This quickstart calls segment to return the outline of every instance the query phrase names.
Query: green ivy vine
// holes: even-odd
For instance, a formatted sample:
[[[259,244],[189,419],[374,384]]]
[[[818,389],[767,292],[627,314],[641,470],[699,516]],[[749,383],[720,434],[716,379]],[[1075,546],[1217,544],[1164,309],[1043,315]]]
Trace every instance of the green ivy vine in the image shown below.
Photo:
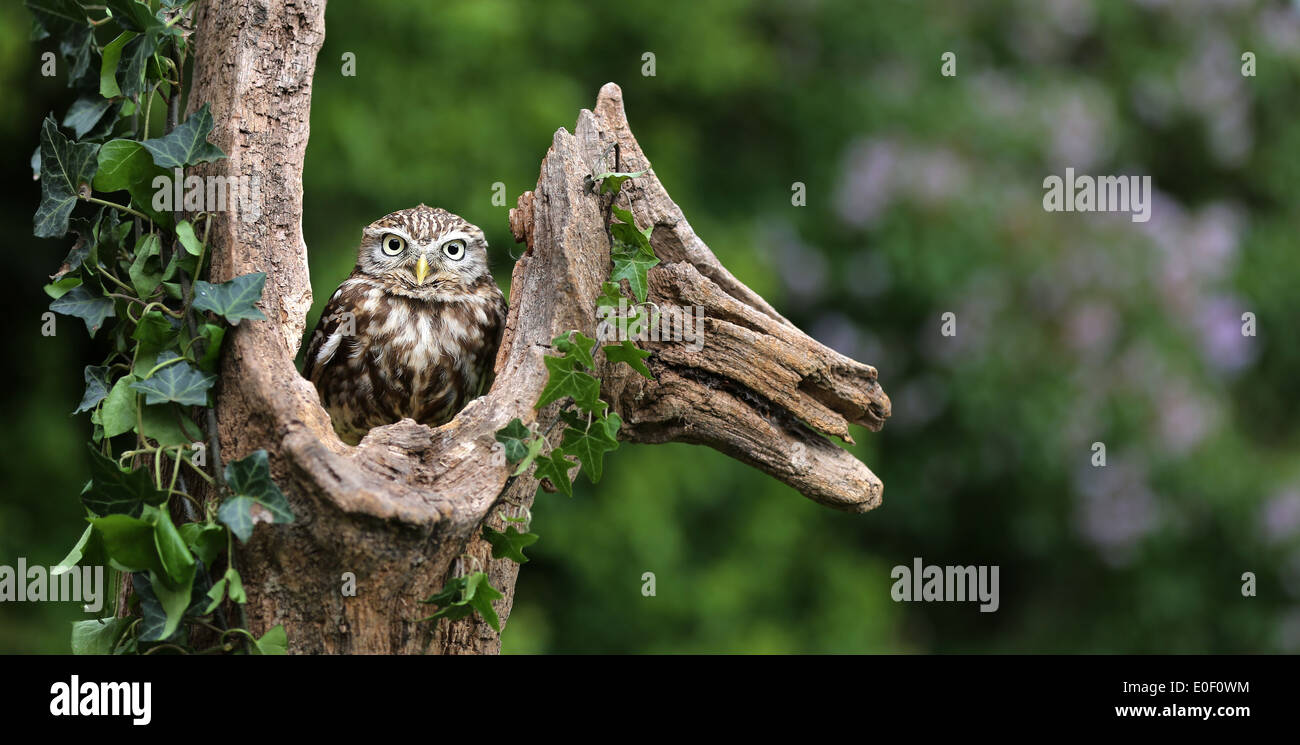
[[[617,435],[622,425],[621,417],[599,398],[601,388],[593,352],[598,342],[573,329],[551,340],[551,348],[559,354],[544,357],[549,378],[534,408],[539,409],[563,401],[555,426],[562,426],[560,444],[546,451],[550,430],[541,434],[515,418],[494,434],[509,464],[514,465],[511,481],[531,470],[541,489],[557,491],[572,498],[573,490],[570,474],[575,467],[595,485],[602,476],[604,454],[618,448]],[[652,354],[639,348],[630,338],[648,320],[640,306],[647,301],[649,269],[659,263],[649,240],[653,228],[637,229],[631,212],[611,204],[608,228],[611,238],[612,280],[604,282],[596,303],[597,315],[607,315],[605,310],[625,312],[621,344],[603,345],[601,351],[610,363],[624,362],[646,378],[655,379],[644,360]],[[437,612],[421,620],[455,620],[476,612],[499,634],[499,619],[491,603],[504,595],[492,585],[486,572],[479,570],[454,576],[440,592],[420,602],[437,606]],[[491,546],[493,559],[506,558],[523,565],[528,560],[522,551],[540,538],[527,530],[530,517],[524,509],[524,515],[512,517],[500,512],[507,528],[501,532],[484,523],[481,535]],[[616,195],[625,181],[645,174],[641,172],[608,172],[590,177],[601,194]],[[637,303],[629,306],[621,284],[624,279]]]
[[[206,104],[181,122],[194,0],[99,0],[95,5],[71,0],[25,0],[34,17],[33,40],[54,39],[77,97],[60,122],[47,116],[31,163],[42,190],[33,228],[36,237],[75,240],[45,290],[52,299],[49,311],[82,320],[88,333],[107,348],[101,363],[84,368],[85,393],[73,413],[89,415],[91,477],[80,494],[88,526],[55,573],[81,566],[109,566],[115,588],[130,574],[132,594],[119,593],[115,615],[73,624],[72,646],[74,653],[285,653],[287,635],[279,625],[258,638],[245,628],[245,591],[234,561],[233,540],[247,541],[257,522],[286,523],[295,519],[286,498],[272,480],[265,450],[222,466],[211,399],[223,339],[230,326],[266,318],[256,307],[266,276],[258,272],[220,283],[205,282],[211,260],[208,239],[214,215],[157,199],[188,167],[226,157],[208,138],[214,122]],[[52,336],[56,321],[48,315],[41,330]],[[225,618],[228,606],[238,610],[238,623]],[[206,485],[204,499],[196,496],[199,481]],[[192,192],[186,180],[186,207]]]

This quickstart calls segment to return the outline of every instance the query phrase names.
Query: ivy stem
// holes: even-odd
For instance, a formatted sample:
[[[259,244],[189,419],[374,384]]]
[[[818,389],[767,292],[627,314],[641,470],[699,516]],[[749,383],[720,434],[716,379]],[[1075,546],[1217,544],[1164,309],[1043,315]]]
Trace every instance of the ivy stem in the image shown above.
[[[142,312],[142,317],[152,309],[156,307],[162,312],[174,318],[180,319],[184,317],[182,312],[174,311],[167,307],[164,303],[157,301],[152,301],[147,304]]]
[[[127,285],[110,272],[103,267],[101,267],[101,274],[109,279],[119,287],[129,292],[134,293],[135,289]],[[143,302],[131,295],[130,299],[134,301]]]
[[[157,364],[147,372],[143,379],[150,379],[158,370],[184,360],[184,357],[177,356]]]
[[[132,208],[92,196],[79,196],[84,201],[94,203],[114,208],[142,219],[149,220],[148,216]]]
[[[190,466],[193,471],[202,478],[210,485],[214,484],[214,479],[189,460],[182,459],[186,464]]]

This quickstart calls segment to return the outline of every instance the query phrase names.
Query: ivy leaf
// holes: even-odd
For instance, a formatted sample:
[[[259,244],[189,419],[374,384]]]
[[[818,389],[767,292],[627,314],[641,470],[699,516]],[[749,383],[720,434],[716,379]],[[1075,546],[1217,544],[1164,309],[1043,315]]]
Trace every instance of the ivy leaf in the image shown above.
[[[202,612],[205,615],[212,613],[221,603],[225,599],[227,580],[224,576],[210,588],[206,595],[211,601]]]
[[[62,122],[63,126],[72,129],[76,138],[80,139],[98,124],[108,110],[113,106],[113,102],[97,94],[89,94],[79,98],[71,105]]]
[[[442,590],[419,602],[426,604],[432,604],[444,608],[454,605],[464,605],[462,596],[466,583],[466,577],[460,576],[449,580]],[[442,611],[433,615],[423,620],[439,617]]]
[[[140,599],[141,621],[137,637],[142,641],[161,641],[166,639],[168,635],[163,633],[167,625],[167,614],[158,598],[155,594],[148,573],[144,572],[132,573],[132,589]]]
[[[287,635],[283,625],[278,625],[267,631],[262,637],[257,639],[252,648],[252,653],[256,655],[281,656],[287,654]]]
[[[536,405],[538,409],[565,397],[572,397],[577,405],[585,410],[591,411],[597,407],[600,388],[600,381],[587,372],[577,369],[575,358],[547,356],[543,361],[549,372],[548,381]]]
[[[101,517],[88,519],[102,539],[104,550],[109,559],[109,563],[120,571],[139,572],[162,568],[153,537],[153,525],[141,518],[123,514],[111,514]]]
[[[482,537],[492,545],[492,558],[508,558],[519,564],[527,563],[528,559],[523,553],[523,549],[531,545],[539,540],[539,536],[531,532],[521,533],[515,526],[508,526],[504,532],[497,531],[489,526],[483,525]]]
[[[638,302],[645,303],[648,293],[648,270],[661,262],[653,253],[648,253],[643,249],[620,243],[610,254],[614,267],[611,273],[611,280],[616,281],[626,279]]]
[[[570,331],[561,336],[555,337],[552,341],[552,346],[565,356],[574,358],[589,370],[595,370],[595,364],[591,352],[596,342],[592,339],[577,331]],[[569,338],[577,336],[571,342]]]
[[[174,404],[162,404],[160,405],[146,405],[140,412],[140,434],[156,442],[163,447],[186,445],[204,440],[203,434],[199,427]]]
[[[223,502],[218,512],[218,518],[243,542],[247,542],[256,523],[260,522],[289,523],[296,519],[285,496],[271,478],[268,456],[265,450],[258,450],[243,459],[229,463],[225,469],[225,479],[234,496]]]
[[[649,240],[652,233],[652,227],[641,229],[635,228],[635,219],[631,212],[616,205],[611,205],[611,213],[622,222],[610,224],[611,233],[621,241],[631,246],[637,247],[652,254],[654,253]]]
[[[87,566],[104,565],[108,560],[104,550],[101,537],[95,532],[94,526],[88,524],[78,542],[59,563],[49,571],[51,576],[58,576],[69,571],[74,567],[80,564]]]
[[[497,441],[503,444],[507,462],[511,464],[518,464],[511,476],[517,476],[526,471],[540,452],[546,441],[523,424],[520,419],[515,418],[505,427],[497,431],[495,437]]]
[[[100,93],[104,98],[117,98],[123,94],[116,80],[117,71],[124,46],[137,35],[132,32],[123,32],[101,50]]]
[[[100,423],[104,429],[104,436],[110,438],[131,431],[136,427],[137,395],[131,386],[136,380],[134,375],[128,374],[118,379],[107,395],[103,406],[100,411]]]
[[[198,259],[186,250],[179,250],[173,252],[170,260],[162,276],[163,282],[175,283],[171,281],[179,278],[179,272],[184,271],[188,276],[193,277],[198,273]]]
[[[107,318],[115,316],[114,301],[110,298],[93,294],[83,285],[79,285],[53,301],[49,306],[50,310],[61,314],[80,318],[84,321],[89,334],[93,337]]]
[[[576,464],[564,457],[564,451],[560,448],[556,448],[546,456],[537,457],[534,477],[540,480],[546,478],[555,486],[557,490],[569,497],[573,495],[572,485],[568,473]]]
[[[62,34],[59,47],[61,53],[68,63],[68,87],[72,87],[80,81],[88,70],[94,41],[93,30],[90,25],[76,27]]]
[[[492,604],[494,600],[502,599],[504,595],[491,585],[488,575],[483,572],[476,572],[467,578],[464,598],[497,633],[501,632],[499,618]]]
[[[158,34],[152,31],[129,40],[122,49],[121,57],[125,62],[125,67],[119,66],[117,82],[123,96],[130,98],[146,92],[146,70],[148,62],[157,50]]]
[[[106,0],[106,4],[118,25],[128,31],[137,32],[162,25],[150,10],[149,6],[132,0]]]
[[[233,568],[228,568],[223,576],[209,591],[207,595],[211,600],[210,604],[201,612],[205,615],[212,612],[220,604],[224,597],[228,597],[233,603],[244,604],[248,601],[239,573]]]
[[[177,341],[179,330],[179,322],[157,310],[152,310],[142,316],[132,333],[131,338],[141,342],[148,348],[160,351],[173,345]]]
[[[229,528],[232,533],[242,542],[246,543],[251,536],[255,524],[252,513],[252,509],[257,503],[250,497],[242,496],[228,498],[220,506],[218,512],[218,519]]]
[[[111,617],[74,622],[71,643],[71,650],[74,655],[111,655],[120,638],[132,621],[128,618]]]
[[[655,380],[644,360],[651,356],[651,352],[639,348],[630,340],[624,340],[621,345],[610,345],[602,347],[607,360],[611,363],[625,362],[640,374],[649,379]]]
[[[139,635],[141,641],[163,641],[169,639],[176,631],[182,618],[193,602],[193,582],[189,586],[171,585],[155,572],[151,571],[147,573],[141,572],[132,575],[133,590],[139,595],[142,618]]]
[[[145,403],[154,404],[170,401],[185,405],[205,406],[207,402],[207,392],[216,381],[216,376],[201,372],[185,361],[180,361],[168,365],[156,371],[149,377],[131,384],[132,389],[145,394]],[[159,364],[178,357],[173,353],[163,353],[158,360]]]
[[[294,516],[285,496],[272,479],[270,471],[268,454],[265,450],[259,449],[242,459],[228,463],[225,469],[225,476],[228,486],[234,494],[253,498],[273,513],[276,522],[287,523],[293,521]]]
[[[97,167],[96,157],[100,145],[89,143],[74,143],[62,134],[52,116],[47,116],[43,123],[40,142],[41,166],[40,176],[42,199],[34,218],[34,234],[38,237],[61,237],[67,233],[68,220],[77,201],[80,188],[93,180]]]
[[[85,389],[80,405],[73,413],[74,415],[93,408],[108,395],[109,389],[108,384],[110,368],[106,366],[85,366],[84,371]]]
[[[452,621],[468,616],[474,610],[499,633],[500,631],[499,620],[491,601],[505,597],[491,585],[488,576],[483,572],[477,572],[471,575],[454,578],[446,584],[443,590],[421,602],[439,606],[438,611],[417,622],[445,619]]]
[[[128,271],[133,286],[141,298],[149,298],[162,280],[162,269],[159,258],[161,247],[161,241],[157,233],[150,233],[142,237],[135,250],[135,258]]]
[[[130,471],[122,471],[115,461],[88,444],[91,455],[91,480],[81,496],[82,504],[97,516],[121,515],[136,517],[140,515],[146,505],[156,505],[165,503],[167,494],[155,488],[153,479],[147,468],[142,468]]]
[[[228,568],[223,579],[228,581],[229,584],[228,595],[232,601],[241,604],[245,604],[248,600],[242,584],[242,579],[239,573],[233,568]]]
[[[181,534],[172,521],[167,510],[151,506],[145,506],[143,516],[154,525],[154,540],[162,566],[163,572],[174,587],[185,586],[187,594],[196,570],[196,561]]]
[[[149,152],[138,141],[123,139],[113,139],[101,146],[98,155],[98,169],[93,182],[95,189],[102,192],[111,192],[123,190],[131,190],[138,185],[144,187],[151,184],[153,176],[167,173],[155,165]]]
[[[570,412],[563,412],[562,417],[569,426],[565,430],[561,449],[566,454],[580,458],[582,472],[587,475],[592,484],[598,482],[603,472],[603,453],[617,449],[619,443],[614,435],[621,425],[621,419],[617,413],[611,413],[607,417],[595,420],[589,425],[579,416]],[[613,435],[608,427],[613,422]]]
[[[81,278],[73,276],[68,276],[44,286],[43,289],[51,298],[56,300],[82,284]]]
[[[61,35],[77,27],[89,25],[85,12],[75,0],[26,0],[25,4],[43,28],[51,34]]]
[[[198,360],[201,369],[210,372],[215,371],[216,369],[225,332],[225,327],[209,323],[205,323],[199,330],[200,336],[204,339],[202,355]]]
[[[600,182],[600,193],[605,194],[617,193],[621,188],[622,184],[627,180],[641,176],[647,173],[647,169],[635,172],[607,172],[594,176],[592,180]]]
[[[176,225],[176,234],[186,252],[197,257],[202,253],[202,245],[195,233],[192,225],[189,220],[183,220]]]
[[[224,528],[219,525],[203,523],[186,523],[178,527],[180,534],[192,553],[207,567],[211,567],[216,559],[226,547],[226,533]]]
[[[220,284],[213,284],[200,280],[195,282],[194,289],[195,293],[193,307],[197,309],[211,311],[220,315],[233,325],[238,325],[240,319],[265,320],[266,316],[255,305],[261,298],[266,276],[262,271],[241,276]]]
[[[625,301],[620,288],[617,282],[606,281],[602,283],[602,292],[597,298],[597,308],[609,307],[618,308]]]
[[[207,103],[164,137],[145,140],[142,144],[152,154],[155,164],[164,168],[182,167],[215,161],[226,156],[220,148],[208,142],[207,138],[213,127],[213,119]]]

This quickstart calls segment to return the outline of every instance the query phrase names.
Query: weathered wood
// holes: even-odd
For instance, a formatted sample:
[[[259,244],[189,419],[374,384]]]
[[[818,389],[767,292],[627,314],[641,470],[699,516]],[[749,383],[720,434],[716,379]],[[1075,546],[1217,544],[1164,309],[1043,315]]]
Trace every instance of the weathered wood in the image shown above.
[[[299,519],[291,525],[261,525],[237,558],[249,592],[248,615],[254,632],[285,623],[293,652],[498,652],[499,637],[475,618],[435,626],[413,622],[430,611],[416,601],[441,589],[457,563],[482,565],[507,597],[497,604],[504,621],[510,609],[517,566],[490,558],[478,528],[500,504],[528,507],[538,484],[528,475],[512,481],[493,434],[515,417],[543,431],[556,419],[559,405],[533,410],[547,378],[543,360],[552,338],[572,328],[596,336],[595,300],[610,271],[610,241],[606,228],[609,198],[592,192],[589,176],[618,159],[626,171],[649,167],[626,123],[618,86],[604,86],[594,111],[582,111],[573,134],[559,129],[541,167],[537,189],[521,197],[510,224],[529,247],[514,267],[510,311],[492,389],[443,427],[431,429],[408,420],[374,430],[354,449],[338,440],[311,384],[298,375],[293,362],[312,300],[301,231],[303,157],[307,140],[312,72],[324,31],[324,0],[202,3],[197,17],[195,73],[189,108],[210,103],[217,124],[212,138],[230,157],[202,169],[206,174],[260,176],[260,202],[242,213],[238,204],[216,218],[211,236],[215,282],[258,270],[269,275],[260,307],[270,321],[244,322],[227,337],[217,401],[222,453],[229,460],[263,447]],[[652,172],[625,185],[621,203],[630,204],[641,225],[653,224],[652,244],[664,263],[650,272],[652,300],[662,304],[697,305],[707,310],[704,349],[695,352],[672,342],[646,342],[657,381],[645,381],[624,365],[601,364],[604,396],[627,422],[623,438],[646,442],[683,441],[707,444],[762,469],[824,504],[860,512],[880,503],[881,483],[866,467],[816,433],[847,438],[849,421],[878,430],[890,409],[873,369],[837,354],[804,335],[722,267],[688,225]],[[357,597],[342,596],[342,576],[356,575]]]

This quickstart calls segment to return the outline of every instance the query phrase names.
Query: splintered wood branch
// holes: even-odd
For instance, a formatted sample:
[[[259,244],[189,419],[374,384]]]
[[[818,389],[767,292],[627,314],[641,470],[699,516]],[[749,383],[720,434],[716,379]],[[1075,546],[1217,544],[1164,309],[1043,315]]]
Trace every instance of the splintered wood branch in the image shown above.
[[[804,334],[721,265],[667,194],[629,128],[619,87],[611,83],[602,88],[594,111],[582,111],[573,136],[557,136],[534,193],[525,194],[512,214],[512,230],[532,251],[551,250],[556,234],[605,234],[603,222],[591,222],[589,213],[570,209],[576,203],[601,203],[588,187],[590,177],[606,170],[647,173],[624,183],[616,203],[632,212],[640,228],[652,226],[651,244],[662,263],[649,270],[649,307],[698,327],[699,338],[667,340],[661,331],[640,344],[653,353],[648,362],[656,380],[649,381],[624,364],[602,365],[603,391],[626,423],[623,439],[656,443],[678,441],[708,445],[767,472],[822,504],[851,511],[866,511],[880,504],[882,483],[868,468],[826,437],[852,442],[849,423],[879,431],[890,412],[890,401],[879,384],[875,368],[840,355]],[[608,274],[608,241],[594,262],[602,279]],[[577,261],[572,245],[563,254]]]
[[[408,420],[372,430],[355,449],[338,440],[312,386],[293,366],[312,296],[302,235],[302,174],[315,57],[324,39],[324,0],[203,3],[197,11],[196,54],[190,111],[209,103],[216,123],[212,139],[229,157],[196,170],[202,175],[259,177],[261,184],[251,208],[241,204],[214,217],[211,235],[213,282],[263,270],[268,276],[260,307],[269,321],[244,321],[227,336],[217,400],[221,450],[231,460],[263,447],[298,519],[289,525],[261,525],[236,557],[248,591],[247,614],[255,634],[283,622],[294,652],[492,653],[499,650],[499,636],[475,616],[440,625],[416,621],[431,611],[417,601],[439,591],[455,572],[483,568],[506,597],[496,604],[503,621],[510,611],[517,565],[492,558],[478,531],[486,518],[499,528],[498,508],[528,509],[538,484],[528,473],[514,480],[494,433],[515,418],[543,432],[558,418],[560,404],[534,409],[548,377],[544,362],[552,339],[572,329],[597,337],[596,299],[610,275],[609,196],[593,191],[591,178],[614,150],[625,171],[650,167],[627,126],[618,86],[604,86],[594,111],[581,111],[574,133],[558,130],[541,166],[537,188],[521,197],[510,224],[528,249],[514,267],[507,324],[491,390],[436,430]],[[881,482],[863,465],[827,438],[849,439],[849,422],[879,430],[890,409],[873,368],[839,355],[806,336],[728,272],[694,233],[652,172],[626,183],[618,203],[630,206],[640,226],[653,225],[651,243],[663,263],[650,271],[650,298],[661,306],[702,308],[702,346],[675,341],[645,341],[656,380],[648,382],[623,364],[600,363],[604,397],[626,422],[622,438],[642,442],[684,441],[709,445],[777,477],[820,503],[860,512],[880,504]],[[356,595],[341,592],[346,576],[356,577]]]

